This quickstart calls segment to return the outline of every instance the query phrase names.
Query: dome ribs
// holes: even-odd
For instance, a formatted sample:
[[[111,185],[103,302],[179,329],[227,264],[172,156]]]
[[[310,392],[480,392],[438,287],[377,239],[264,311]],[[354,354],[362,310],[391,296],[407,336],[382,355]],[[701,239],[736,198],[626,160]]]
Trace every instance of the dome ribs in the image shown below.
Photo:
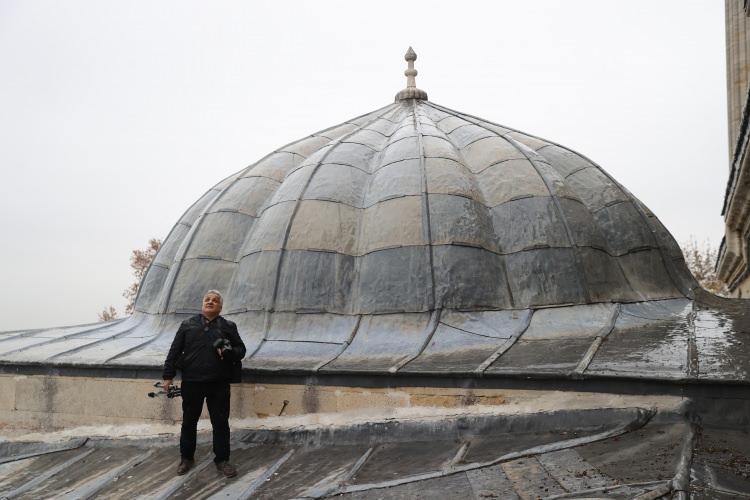
[[[549,143],[550,147],[545,150],[546,155],[554,154],[557,159],[554,164],[558,168],[568,169],[569,157],[573,164],[582,162],[585,166],[572,169],[567,176],[574,187],[579,183],[598,183],[606,188],[581,197],[596,220],[599,227],[610,243],[616,245],[610,253],[622,258],[617,259],[627,279],[631,281],[630,274],[647,286],[631,286],[635,290],[650,290],[655,292],[652,282],[654,271],[658,274],[662,269],[666,270],[667,278],[675,288],[671,291],[664,289],[656,295],[642,298],[662,298],[682,295],[691,296],[691,285],[692,277],[680,277],[679,267],[674,265],[665,253],[677,245],[669,233],[660,234],[661,223],[625,188],[600,166],[581,154],[554,143]],[[643,261],[635,268],[637,254],[644,254],[649,249],[657,252],[663,265],[655,265],[652,257],[649,262]],[[586,181],[582,178],[587,176],[592,179]],[[593,178],[602,179],[596,182]],[[629,233],[622,229],[630,229]]]
[[[692,276],[684,265],[680,266],[674,263],[684,259],[678,258],[673,260],[664,254],[677,245],[670,234],[665,229],[664,239],[660,239],[659,229],[663,226],[653,214],[649,215],[641,202],[602,167],[584,155],[552,141],[544,140],[547,146],[554,146],[567,153],[575,156],[587,162],[609,179],[634,205],[640,214],[642,219],[650,228],[654,236],[658,252],[671,281],[679,293],[687,297],[693,298],[693,289],[698,285]],[[514,130],[513,131],[526,136],[541,140],[540,138]]]
[[[532,155],[533,151],[528,151],[519,143],[513,139],[502,136],[508,140],[510,144],[517,148],[528,160],[534,168],[546,186],[563,227],[569,244],[573,249],[576,266],[579,270],[578,278],[581,288],[584,293],[584,301],[589,304],[592,300],[590,291],[585,279],[585,270],[580,251],[574,237],[568,220],[557,195],[557,189],[552,187],[554,181],[551,179],[550,172],[544,172],[542,165],[535,161]]]
[[[151,313],[165,313],[169,310],[175,284],[181,272],[182,263],[191,247],[194,239],[206,215],[216,208],[215,212],[230,212],[223,205],[214,206],[235,184],[243,179],[261,177],[278,183],[283,180],[252,171],[255,167],[274,155],[284,153],[302,159],[312,150],[317,149],[321,146],[312,144],[320,134],[328,133],[344,125],[356,126],[357,121],[368,118],[393,105],[388,105],[376,111],[364,114],[341,125],[327,128],[317,133],[291,143],[265,156],[259,161],[224,179],[208,191],[184,213],[180,220],[170,231],[154,261],[155,265],[150,266],[146,273],[136,301],[136,310]],[[207,288],[225,288],[231,284],[226,282],[215,285],[211,283],[206,284]],[[246,213],[238,209],[237,213]]]
[[[517,179],[526,183],[539,177],[541,184],[528,186],[536,196],[521,196],[512,193],[504,195],[510,199],[496,198],[497,201],[508,201],[500,211],[493,211],[494,230],[501,238],[502,251],[514,254],[507,264],[509,285],[514,294],[516,307],[562,303],[572,303],[591,302],[591,295],[583,278],[585,269],[577,245],[557,196],[560,186],[553,187],[544,166],[535,161],[534,153],[510,138],[502,136],[499,132],[454,112],[457,117],[488,131],[494,135],[467,142],[467,148],[472,148],[468,164],[476,163],[475,169],[495,173],[486,169],[486,165],[491,163],[498,164],[496,150],[503,151],[503,158],[509,160],[521,160],[509,165],[526,170],[525,174],[519,172]],[[497,189],[500,185],[513,190],[517,185],[502,178],[480,184],[485,189]],[[497,227],[505,227],[523,221],[518,231],[508,231],[507,236],[515,236],[511,241],[503,240],[507,233],[497,233]],[[479,141],[492,141],[491,149],[476,149]],[[425,104],[448,114],[452,111],[432,103]],[[562,265],[572,256],[574,267]],[[535,222],[542,225],[536,229],[528,223]],[[529,209],[538,216],[529,215]],[[549,266],[551,261],[555,263],[554,268]],[[569,286],[576,282],[579,286]]]
[[[567,216],[571,216],[570,209],[581,215],[573,217],[577,224],[569,224],[580,252],[590,265],[584,266],[588,271],[587,280],[593,301],[597,301],[595,290],[601,289],[606,300],[647,300],[651,298],[661,298],[674,297],[684,293],[686,286],[675,288],[664,283],[675,283],[678,265],[673,265],[662,256],[662,266],[647,254],[649,247],[661,255],[665,250],[665,243],[658,238],[659,224],[639,217],[637,221],[631,218],[628,226],[642,227],[645,221],[648,233],[655,233],[650,245],[643,242],[643,235],[634,234],[632,242],[626,252],[622,246],[622,235],[618,236],[621,244],[618,250],[611,250],[606,241],[603,246],[596,233],[605,237],[599,221],[606,219],[608,213],[598,214],[585,199],[580,199],[576,179],[579,175],[594,176],[593,183],[611,187],[612,196],[601,197],[602,191],[590,190],[585,183],[585,194],[607,200],[602,202],[596,202],[593,208],[598,209],[608,205],[616,206],[614,199],[628,204],[645,215],[642,205],[625,189],[600,167],[581,155],[550,141],[543,140],[516,130],[494,124],[465,113],[453,112],[458,117],[468,117],[468,121],[481,124],[491,129],[506,130],[509,139],[516,137],[525,143],[530,142],[537,151],[543,152],[544,157],[540,157],[534,162],[534,166],[543,170],[553,168],[558,171],[562,179],[574,189],[568,193],[556,193],[556,197]],[[576,165],[556,160],[551,165],[544,160],[553,152],[558,150],[581,161]],[[584,212],[574,206],[578,204],[584,205],[591,215],[585,215],[585,221],[592,218],[597,221],[592,231],[577,230]],[[591,274],[597,267],[613,265],[618,269],[607,271],[611,276]],[[620,288],[611,289],[610,279],[624,282]],[[600,242],[580,241],[579,237],[587,234],[587,240],[593,235]],[[426,103],[444,112],[452,112],[447,108],[431,103]],[[537,155],[529,147],[528,154]],[[661,278],[667,270],[666,281]],[[639,292],[647,291],[649,295],[643,295]],[[615,210],[629,210],[621,207]],[[609,265],[604,261],[613,261]]]
[[[420,103],[422,125],[434,128],[433,134],[427,137],[425,154],[427,189],[432,200],[430,208],[432,240],[435,256],[437,299],[444,307],[461,309],[514,307],[515,302],[508,280],[504,257],[495,236],[489,211],[475,177],[462,153],[427,113],[433,108]]]
[[[381,313],[422,312],[430,309],[429,274],[429,252],[425,246],[422,199],[419,144],[412,111],[408,102],[400,102],[398,118],[393,120],[392,128],[386,131],[387,142],[369,165],[371,173],[364,187],[363,210],[357,234],[359,244],[352,304],[353,311],[364,314]]]
[[[166,313],[146,316],[133,332],[107,329],[107,342],[72,338],[43,348],[57,361],[110,359],[114,365],[151,361],[165,349],[182,314],[198,312],[199,296],[207,286],[228,286],[225,313],[238,323],[250,354],[246,367],[269,372],[420,374],[593,376],[599,370],[598,357],[609,353],[612,305],[678,296],[659,252],[663,249],[679,268],[679,252],[653,214],[593,163],[555,144],[424,101],[404,100],[306,137],[276,151],[211,188],[175,225],[148,273],[139,298],[139,311]]]
[[[435,268],[434,263],[435,259],[433,246],[429,195],[427,185],[427,178],[425,162],[425,155],[424,138],[418,113],[417,100],[411,100],[412,110],[412,117],[415,130],[417,134],[419,157],[420,185],[422,194],[421,198],[422,206],[422,231],[423,239],[428,248],[430,275],[431,301],[428,306],[430,310],[438,310],[442,308],[442,300],[438,301],[436,295]],[[428,342],[431,336],[430,334],[425,342]],[[437,317],[439,321],[440,314],[438,311]],[[427,345],[425,344],[420,351]]]
[[[287,248],[293,224],[308,186],[309,186],[315,174],[330,154],[348,138],[359,130],[364,129],[366,125],[371,125],[383,117],[397,109],[397,105],[391,105],[382,108],[376,117],[362,124],[358,125],[356,129],[334,143],[323,153],[321,157],[313,167],[302,188],[297,198],[294,202],[293,208],[286,222],[283,237],[276,261],[275,270],[275,277],[271,288],[272,292],[269,306],[264,315],[263,337],[257,347],[247,357],[248,361],[260,352],[267,340],[272,327],[273,321],[272,313],[275,311],[279,294],[280,283],[282,279],[282,268],[285,261],[285,256],[288,252]]]

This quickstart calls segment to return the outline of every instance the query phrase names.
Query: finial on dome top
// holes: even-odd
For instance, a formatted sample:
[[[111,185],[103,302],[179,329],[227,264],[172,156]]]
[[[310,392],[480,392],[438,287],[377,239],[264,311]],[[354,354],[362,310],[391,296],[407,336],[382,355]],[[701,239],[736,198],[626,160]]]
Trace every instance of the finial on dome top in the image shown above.
[[[427,93],[420,89],[416,88],[415,79],[418,73],[414,66],[414,62],[417,58],[417,55],[414,51],[410,45],[404,57],[408,64],[408,66],[404,73],[407,78],[407,87],[399,92],[396,96],[395,101],[410,99],[418,99],[427,100]]]

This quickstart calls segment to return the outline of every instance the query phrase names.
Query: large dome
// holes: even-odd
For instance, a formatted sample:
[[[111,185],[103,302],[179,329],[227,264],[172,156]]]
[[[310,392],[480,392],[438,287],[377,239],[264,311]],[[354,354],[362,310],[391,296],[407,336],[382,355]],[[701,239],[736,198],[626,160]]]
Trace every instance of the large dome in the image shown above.
[[[578,153],[557,144],[420,99],[405,98],[383,108],[290,143],[214,186],[189,209],[170,233],[146,277],[136,307],[149,314],[196,311],[205,290],[215,288],[226,291],[225,314],[252,311],[326,312],[347,315],[432,311],[437,309],[498,310],[569,304],[643,301],[687,296],[694,285],[676,242],[651,212],[601,168]]]
[[[580,154],[555,143],[434,104],[414,83],[414,54],[410,50],[407,88],[397,94],[395,103],[288,144],[212,187],[176,223],[144,278],[133,316],[121,321],[48,330],[15,332],[0,339],[0,360],[6,363],[50,363],[60,366],[92,366],[142,370],[161,366],[179,323],[198,309],[205,290],[218,289],[225,293],[224,315],[236,322],[249,352],[242,365],[253,372],[349,377],[365,374],[555,377],[634,377],[691,381],[729,376],[746,383],[748,376],[738,359],[744,359],[745,304],[726,302],[701,291],[687,269],[679,247],[657,218],[604,170]]]

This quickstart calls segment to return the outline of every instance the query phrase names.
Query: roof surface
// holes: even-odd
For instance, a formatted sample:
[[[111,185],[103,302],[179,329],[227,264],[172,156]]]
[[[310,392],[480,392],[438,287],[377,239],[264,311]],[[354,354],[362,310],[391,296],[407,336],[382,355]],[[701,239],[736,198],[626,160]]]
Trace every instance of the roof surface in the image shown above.
[[[632,407],[499,416],[469,416],[422,421],[389,421],[334,428],[279,430],[249,430],[234,432],[232,460],[240,473],[236,479],[225,480],[213,467],[208,434],[204,435],[196,456],[197,466],[185,476],[174,476],[179,454],[174,438],[141,440],[111,439],[75,440],[59,443],[0,443],[4,457],[0,470],[0,494],[5,498],[232,498],[316,498],[332,496],[361,499],[468,498],[629,498],[648,493],[657,496],[691,490],[698,498],[749,491],[746,456],[749,451],[746,432],[703,428],[701,440],[696,441],[696,428],[677,409],[657,411],[653,409]]]

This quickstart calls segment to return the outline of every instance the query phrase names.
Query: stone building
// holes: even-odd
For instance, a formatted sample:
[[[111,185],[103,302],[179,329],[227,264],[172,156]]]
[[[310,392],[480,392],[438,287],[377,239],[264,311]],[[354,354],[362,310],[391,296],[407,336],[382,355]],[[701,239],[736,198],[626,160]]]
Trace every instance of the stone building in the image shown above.
[[[725,221],[725,235],[720,248],[717,266],[719,279],[725,283],[731,295],[742,298],[750,297],[750,256],[748,250],[750,239],[750,187],[748,159],[749,138],[748,133],[748,124],[750,112],[747,96],[750,91],[750,25],[748,3],[743,0],[725,0],[727,77],[728,125],[730,171],[722,211]]]
[[[109,323],[0,333],[0,417],[6,425],[23,422],[47,429],[99,423],[171,422],[180,417],[176,401],[146,399],[179,323],[196,312],[206,289],[225,291],[224,315],[237,323],[248,350],[241,384],[233,386],[232,417],[257,419],[235,428],[233,457],[241,476],[234,482],[210,473],[208,457],[186,476],[163,479],[177,452],[169,439],[138,441],[106,438],[55,443],[0,443],[9,465],[0,469],[0,495],[7,497],[148,498],[315,498],[343,495],[347,498],[570,498],[574,497],[649,498],[747,494],[750,490],[747,429],[750,404],[750,319],[744,301],[715,297],[700,288],[687,269],[678,245],[653,213],[595,162],[557,143],[437,104],[416,86],[415,52],[408,50],[407,86],[391,104],[287,144],[213,186],[187,210],[170,232],[144,279],[133,316]]]

